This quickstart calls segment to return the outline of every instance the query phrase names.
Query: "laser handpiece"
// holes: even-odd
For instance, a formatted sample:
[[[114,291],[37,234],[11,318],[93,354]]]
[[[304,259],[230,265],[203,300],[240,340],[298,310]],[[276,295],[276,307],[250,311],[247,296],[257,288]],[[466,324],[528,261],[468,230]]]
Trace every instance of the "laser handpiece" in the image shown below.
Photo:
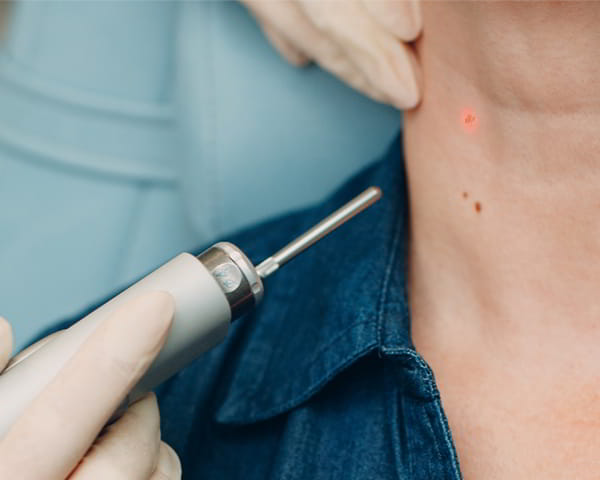
[[[146,373],[125,399],[120,412],[220,342],[226,337],[230,323],[259,304],[264,292],[262,280],[284,264],[381,198],[381,189],[371,187],[255,267],[242,251],[231,243],[219,242],[196,257],[188,253],[180,254],[50,340],[31,355],[15,357],[0,376],[0,440],[31,402],[54,377],[101,322],[114,310],[134,297],[149,291],[167,291],[175,298],[175,314],[168,337],[161,351]]]

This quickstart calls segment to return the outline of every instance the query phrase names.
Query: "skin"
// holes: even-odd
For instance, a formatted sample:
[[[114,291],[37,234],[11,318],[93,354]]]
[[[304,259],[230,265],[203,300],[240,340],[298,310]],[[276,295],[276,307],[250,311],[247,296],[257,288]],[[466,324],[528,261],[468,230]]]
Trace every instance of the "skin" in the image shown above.
[[[410,293],[415,347],[433,367],[466,479],[597,479],[600,466],[600,304],[597,293],[600,282],[600,139],[600,2],[423,3],[424,33],[415,46],[424,80],[423,100],[417,108],[405,114],[405,149],[411,204]]]

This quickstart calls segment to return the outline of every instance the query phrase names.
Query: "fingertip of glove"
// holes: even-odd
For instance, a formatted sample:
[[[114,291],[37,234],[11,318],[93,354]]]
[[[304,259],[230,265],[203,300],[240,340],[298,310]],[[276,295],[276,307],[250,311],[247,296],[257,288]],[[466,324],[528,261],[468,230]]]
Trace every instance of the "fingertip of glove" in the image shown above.
[[[148,332],[151,334],[162,335],[165,339],[173,320],[175,309],[175,301],[173,296],[169,293],[165,291],[157,291],[142,295],[141,299],[144,305],[139,307],[142,309],[141,315],[145,315],[148,321]]]
[[[151,392],[147,393],[141,398],[129,406],[128,411],[134,411],[138,410],[141,411],[145,409],[151,409],[158,408],[158,401],[155,393]]]
[[[12,332],[12,329],[10,324],[4,317],[0,316],[0,334],[5,334],[8,332]]]
[[[264,33],[272,45],[287,62],[297,67],[302,67],[310,63],[310,59],[299,50],[296,48],[272,27],[266,23],[264,21],[261,26]]]
[[[387,98],[386,103],[390,104],[396,108],[402,110],[409,110],[418,106],[420,102],[422,89],[420,85],[418,72],[413,71],[404,72],[387,84],[385,89]]]
[[[376,2],[366,1],[362,3],[373,18],[397,39],[406,42],[414,41],[420,35],[423,26],[422,19],[421,6],[419,0],[405,0],[401,1],[389,0],[381,0]]]
[[[169,292],[163,291],[154,291],[145,293],[133,300],[131,304],[132,313],[145,318],[149,321],[156,324],[160,328],[169,328],[172,322],[175,310],[175,302],[174,298]]]
[[[166,291],[156,291],[158,292],[153,292],[152,296],[155,303],[155,307],[157,310],[157,314],[161,315],[167,318],[169,324],[172,319],[175,309],[175,300],[172,294]]]
[[[177,454],[173,448],[165,442],[161,442],[160,449],[159,467],[166,478],[173,479],[181,479],[182,475],[182,469],[181,462]]]
[[[407,93],[404,108],[406,110],[410,110],[415,108],[421,103],[423,89],[421,76],[420,71],[416,66],[413,72],[413,81],[411,86],[407,89]]]
[[[406,3],[406,7],[408,12],[407,17],[405,28],[406,28],[406,40],[411,41],[415,40],[420,34],[422,30],[423,25],[420,1],[418,0],[408,0]]]
[[[112,339],[117,339],[121,349],[126,355],[135,357],[149,353],[154,353],[164,344],[173,320],[175,305],[173,296],[167,292],[161,291],[154,291],[141,294],[116,311],[107,325],[108,330],[107,335]]]
[[[408,91],[406,93],[399,101],[401,110],[411,110],[415,108],[420,104],[421,100],[421,91],[417,84],[415,83],[414,87]]]
[[[406,55],[402,58],[403,62],[399,62],[396,66],[398,75],[401,80],[401,84],[397,92],[399,93],[397,98],[400,103],[399,108],[406,110],[413,109],[419,105],[423,94],[424,87],[423,83],[424,81],[421,66],[413,50],[408,45],[405,51]]]
[[[3,365],[1,364],[2,360],[8,357],[12,353],[13,343],[13,339],[12,328],[9,322],[2,317],[0,317],[0,370]]]

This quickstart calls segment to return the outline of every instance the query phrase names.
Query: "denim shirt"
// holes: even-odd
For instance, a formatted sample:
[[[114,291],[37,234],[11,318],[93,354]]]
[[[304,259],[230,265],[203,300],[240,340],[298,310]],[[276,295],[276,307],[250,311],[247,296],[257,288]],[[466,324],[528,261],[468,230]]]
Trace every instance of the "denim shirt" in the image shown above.
[[[263,224],[230,239],[258,263],[370,185],[380,186],[384,193],[382,200],[265,280],[265,300],[253,314],[235,321],[225,342],[192,364],[159,390],[163,437],[180,454],[185,479],[285,479],[306,480],[333,479],[383,479],[424,480],[461,478],[457,457],[432,371],[415,349],[410,338],[410,317],[406,294],[405,249],[407,234],[407,201],[401,138],[396,138],[382,161],[353,178],[322,205]]]
[[[410,318],[406,287],[407,198],[402,156],[402,143],[399,135],[390,147],[384,159],[347,182],[340,190],[319,206],[272,221],[228,239],[240,247],[257,263],[370,185],[380,186],[385,194],[379,202],[265,280],[265,299],[255,312],[234,322],[226,341],[186,368],[158,389],[163,439],[175,448],[182,461],[184,479],[305,480],[401,479],[407,480],[461,479],[459,463],[432,371],[412,345],[410,333]]]

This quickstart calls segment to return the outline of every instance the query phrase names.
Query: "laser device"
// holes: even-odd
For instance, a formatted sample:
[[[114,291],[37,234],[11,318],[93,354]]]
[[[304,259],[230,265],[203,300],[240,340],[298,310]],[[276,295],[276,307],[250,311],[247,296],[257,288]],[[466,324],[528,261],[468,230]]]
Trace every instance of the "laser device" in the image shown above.
[[[217,243],[196,257],[188,253],[180,254],[50,340],[33,353],[18,355],[8,365],[0,377],[0,438],[2,438],[31,402],[55,376],[101,322],[112,312],[130,299],[148,291],[167,291],[175,298],[175,312],[170,332],[161,351],[146,373],[129,394],[113,419],[133,403],[205,352],[218,344],[226,337],[230,323],[259,304],[263,298],[264,288],[262,280],[273,273],[284,264],[381,198],[380,188],[371,187],[357,197],[255,267],[242,251],[232,243]]]

